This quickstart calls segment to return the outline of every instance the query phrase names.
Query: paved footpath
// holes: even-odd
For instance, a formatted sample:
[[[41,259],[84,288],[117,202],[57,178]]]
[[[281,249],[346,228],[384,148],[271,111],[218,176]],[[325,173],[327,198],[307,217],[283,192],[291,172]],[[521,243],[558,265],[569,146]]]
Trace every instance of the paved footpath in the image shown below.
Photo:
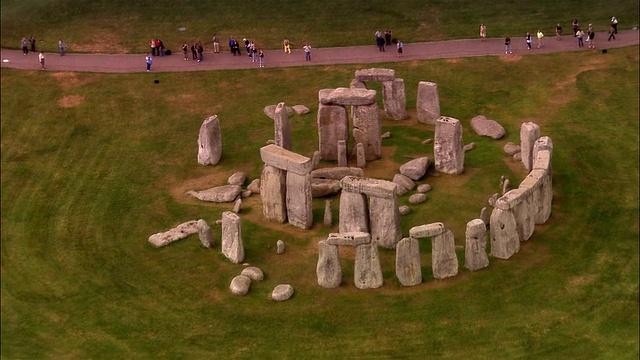
[[[477,39],[452,40],[439,42],[409,43],[404,44],[404,55],[398,59],[395,46],[388,47],[386,52],[380,52],[375,45],[349,47],[312,49],[312,61],[305,61],[305,55],[302,49],[293,49],[291,54],[286,54],[281,50],[265,50],[265,67],[284,67],[341,64],[372,63],[481,56],[504,56],[504,38],[490,38],[484,43]],[[75,71],[113,73],[146,72],[145,54],[68,54],[61,56],[56,53],[45,53],[46,71]],[[616,40],[607,41],[608,33],[596,33],[595,41],[596,49],[592,51],[586,47],[579,49],[575,38],[571,35],[562,37],[559,41],[553,36],[545,36],[543,48],[537,49],[537,38],[533,39],[533,49],[527,50],[524,36],[512,38],[512,48],[513,54],[508,56],[573,51],[589,51],[600,54],[603,50],[639,44],[639,32],[635,30],[622,30],[616,36]],[[182,51],[176,51],[172,55],[161,57],[154,57],[152,72],[171,72],[213,70],[258,68],[258,62],[252,63],[246,54],[239,56],[232,56],[229,51],[221,46],[222,53],[213,54],[211,50],[206,48],[203,61],[199,63],[192,60],[184,61]],[[21,50],[0,49],[1,68],[39,70],[38,53],[22,54]]]

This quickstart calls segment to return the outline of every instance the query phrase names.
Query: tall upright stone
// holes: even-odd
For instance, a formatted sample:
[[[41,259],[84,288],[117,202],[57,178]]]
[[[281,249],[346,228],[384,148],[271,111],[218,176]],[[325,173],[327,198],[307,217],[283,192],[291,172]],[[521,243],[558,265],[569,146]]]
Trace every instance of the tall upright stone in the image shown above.
[[[348,165],[348,160],[347,147],[346,140],[338,140],[337,148],[338,154],[338,166],[341,167],[347,167]]]
[[[465,267],[472,271],[478,270],[488,266],[489,262],[486,250],[487,238],[487,233],[486,226],[483,220],[479,219],[475,219],[467,222],[465,237],[466,237],[465,250]]]
[[[199,238],[203,246],[209,248],[213,247],[214,243],[214,239],[213,238],[211,229],[204,219],[197,220],[196,226],[199,236]]]
[[[362,143],[364,147],[366,160],[369,161],[375,160],[381,157],[381,148],[382,144],[381,135],[381,131],[382,125],[377,104],[375,103],[370,105],[358,106],[352,107],[353,129],[353,134],[355,143]]]
[[[369,232],[368,210],[367,197],[363,194],[343,190],[340,196],[339,219],[339,229],[340,233],[351,232]]]
[[[511,210],[503,210],[495,207],[491,214],[490,223],[491,247],[491,255],[497,258],[504,259],[508,259],[520,250],[520,240],[518,236],[516,221],[514,214]]]
[[[319,285],[325,288],[335,288],[340,286],[342,274],[341,265],[339,255],[339,246],[327,244],[324,240],[318,242],[319,255],[316,270],[317,277]]]
[[[200,128],[198,140],[198,163],[204,165],[215,165],[221,160],[222,148],[221,133],[218,116],[214,115],[205,119]]]
[[[323,222],[325,226],[331,226],[332,224],[332,211],[331,206],[332,200],[328,199],[329,200],[325,200],[325,206],[324,213]]]
[[[463,172],[464,168],[464,145],[462,139],[462,128],[459,120],[449,117],[440,117],[436,123],[434,146],[434,160],[436,170],[447,174],[459,174]]]
[[[439,279],[443,279],[448,277],[452,277],[458,274],[458,260],[455,251],[455,245],[453,233],[449,230],[445,230],[444,234],[437,235],[432,238],[432,269],[434,278]]]
[[[373,243],[385,248],[391,249],[395,248],[396,244],[402,239],[402,233],[399,209],[396,196],[394,191],[393,195],[387,198],[370,196],[369,201],[369,217],[371,238]]]
[[[287,221],[286,194],[286,171],[277,168],[269,165],[265,165],[262,171],[260,181],[260,193],[263,205],[263,216],[269,220],[283,223]]]
[[[366,167],[366,157],[364,147],[362,143],[357,143],[356,146],[356,166],[360,168],[362,168]]]
[[[222,252],[232,263],[239,263],[243,261],[245,255],[242,236],[240,216],[230,211],[225,211],[222,215],[222,240],[221,242]]]
[[[437,121],[441,116],[437,83],[422,81],[418,85],[417,99],[416,103],[418,122],[426,124],[435,125]]]
[[[275,142],[276,145],[288,150],[292,150],[292,144],[291,131],[289,123],[289,115],[286,106],[284,102],[281,102],[276,106],[274,118]]]
[[[404,80],[400,78],[395,78],[394,80],[382,82],[383,104],[386,117],[392,120],[403,120],[407,118],[406,105],[406,98]]]
[[[398,279],[403,286],[413,286],[418,285],[422,282],[421,263],[419,248],[419,243],[417,239],[409,237],[410,238],[404,238],[396,245],[396,275]]]
[[[325,160],[338,160],[338,150],[337,148],[338,140],[344,140],[348,142],[349,136],[349,124],[346,107],[337,105],[327,105],[319,104],[317,118],[319,145],[320,157]]]
[[[286,184],[287,188],[286,193],[286,198],[287,218],[289,223],[297,227],[304,229],[309,229],[313,224],[312,207],[311,174],[301,175],[288,171],[286,175]]]
[[[533,151],[534,145],[536,141],[540,136],[540,129],[538,125],[532,122],[526,122],[521,125],[520,133],[521,145],[521,154],[522,162],[527,170],[532,170],[533,166]]]
[[[383,285],[383,279],[377,246],[373,244],[356,245],[354,272],[354,282],[356,287],[360,289],[378,288]]]

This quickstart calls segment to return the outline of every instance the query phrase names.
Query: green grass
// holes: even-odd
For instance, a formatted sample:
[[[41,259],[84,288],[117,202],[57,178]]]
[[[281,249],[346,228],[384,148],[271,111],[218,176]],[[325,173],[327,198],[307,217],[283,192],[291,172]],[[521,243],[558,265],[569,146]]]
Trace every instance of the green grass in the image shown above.
[[[550,35],[554,33],[556,23],[560,22],[567,33],[571,32],[571,22],[577,17],[583,26],[592,23],[597,31],[607,31],[611,16],[616,15],[620,20],[619,29],[628,29],[639,25],[638,1],[573,0],[561,1],[500,1],[438,0],[425,2],[421,0],[394,1],[372,0],[331,1],[291,0],[231,1],[227,0],[207,1],[141,0],[137,1],[7,0],[1,3],[1,47],[6,48],[19,48],[21,38],[34,35],[43,49],[56,52],[58,38],[64,38],[71,51],[79,52],[140,53],[148,51],[149,38],[161,38],[167,47],[176,50],[184,42],[202,41],[208,47],[215,32],[219,35],[224,45],[229,36],[250,38],[260,47],[268,49],[279,48],[284,37],[290,37],[294,48],[301,48],[303,43],[308,42],[317,47],[373,44],[373,35],[376,30],[392,29],[394,35],[406,43],[478,37],[480,23],[487,24],[489,37],[517,36],[540,29]]]
[[[638,46],[601,53],[587,52],[529,56],[509,63],[493,57],[384,64],[405,80],[410,118],[403,122],[384,121],[384,130],[393,134],[382,143],[390,158],[368,164],[370,171],[391,160],[395,164],[387,179],[409,155],[432,155],[433,147],[420,142],[433,136],[433,127],[416,123],[415,100],[418,80],[437,82],[443,114],[462,120],[465,144],[474,141],[478,148],[466,154],[464,176],[429,176],[421,182],[433,185],[428,200],[401,219],[405,236],[411,226],[442,220],[453,231],[458,245],[463,245],[466,221],[476,218],[504,174],[516,185],[525,175],[521,165],[501,153],[506,141],[519,142],[519,125],[524,121],[535,121],[554,142],[554,200],[552,218],[508,262],[491,258],[491,267],[473,274],[463,268],[456,278],[436,282],[431,276],[429,243],[421,245],[423,285],[403,289],[394,275],[394,251],[380,250],[385,284],[380,290],[360,291],[353,286],[353,253],[343,249],[343,286],[332,291],[318,287],[315,276],[316,242],[337,226],[303,231],[287,225],[262,225],[260,203],[248,201],[242,215],[247,262],[262,268],[267,276],[244,297],[234,297],[228,290],[229,281],[242,270],[219,254],[220,232],[213,222],[232,206],[206,204],[191,200],[175,190],[196,178],[219,179],[205,186],[221,185],[236,169],[246,171],[250,179],[258,178],[261,166],[258,149],[273,137],[272,121],[261,112],[264,106],[282,101],[316,109],[318,89],[348,85],[355,70],[370,65],[353,65],[195,73],[125,74],[59,73],[3,69],[1,77],[2,253],[2,359],[223,358],[287,359],[292,358],[571,358],[636,359],[638,355],[638,99],[639,95]],[[158,250],[147,242],[148,235],[200,217],[212,224],[217,244],[213,250],[203,248],[195,235]],[[223,159],[215,168],[196,165],[198,130],[202,121],[213,113],[220,117],[223,136]],[[317,146],[315,115],[293,116],[294,150],[309,156]],[[499,141],[476,136],[468,121],[480,113],[506,127],[507,137]],[[273,303],[267,297],[278,283],[291,283],[297,291],[289,302]],[[78,105],[63,109],[59,100],[79,95]],[[314,216],[320,224],[324,201],[314,201]],[[275,241],[285,240],[287,254],[275,255]]]

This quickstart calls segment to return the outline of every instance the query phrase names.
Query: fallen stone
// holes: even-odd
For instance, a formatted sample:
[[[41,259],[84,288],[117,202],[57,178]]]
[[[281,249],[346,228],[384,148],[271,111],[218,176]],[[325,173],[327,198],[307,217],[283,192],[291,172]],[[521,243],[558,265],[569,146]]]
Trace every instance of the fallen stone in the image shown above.
[[[259,268],[254,266],[249,266],[251,267],[244,268],[241,273],[241,275],[247,276],[249,278],[253,281],[261,281],[265,278],[264,277],[263,271]]]
[[[242,186],[244,183],[246,179],[246,175],[241,172],[237,172],[233,174],[228,178],[228,184],[231,185],[235,185]]]
[[[398,208],[400,215],[406,215],[411,212],[409,211],[411,210],[409,206],[405,205],[403,205]]]
[[[197,221],[196,226],[199,236],[201,242],[203,246],[207,248],[211,248],[214,244],[214,240],[213,238],[211,229],[205,220],[201,219]]]
[[[522,159],[522,154],[523,153],[519,152],[513,155],[513,159],[517,161],[521,161]]]
[[[511,142],[509,142],[505,144],[503,148],[504,153],[509,156],[513,156],[515,154],[520,152],[521,150],[520,145],[515,144]]]
[[[273,120],[275,120],[275,112],[277,105],[267,105],[263,110],[265,114],[266,115]],[[290,107],[287,106],[286,109],[288,115],[290,116],[294,114],[294,110]]]
[[[254,193],[250,190],[246,190],[241,192],[241,196],[242,198],[246,198],[252,195]]]
[[[428,184],[421,184],[416,188],[417,192],[421,193],[425,193],[431,190],[431,186]]]
[[[475,149],[476,145],[476,144],[472,142],[473,143],[471,143],[464,145],[463,149],[466,153],[467,152],[471,150]]]
[[[489,137],[493,139],[499,139],[503,137],[506,133],[505,129],[499,124],[496,121],[488,119],[485,116],[479,115],[471,119],[471,126],[477,134],[481,136],[485,136]]]
[[[415,193],[410,196],[408,201],[412,204],[416,204],[424,202],[427,198],[426,194],[422,193]]]
[[[409,190],[402,186],[396,186],[396,195],[398,196],[402,196],[408,193]]]
[[[313,170],[311,173],[312,178],[316,178],[331,179],[340,180],[346,176],[364,177],[363,169],[355,167],[329,167],[327,168],[321,168]]]
[[[425,145],[431,144],[433,141],[433,139],[424,139],[426,140],[422,141],[422,144]]]
[[[232,279],[229,289],[230,288],[232,294],[239,296],[243,296],[247,294],[250,288],[251,283],[251,279],[244,275],[238,275]]]
[[[238,198],[235,202],[234,204],[233,211],[235,214],[239,214],[241,209],[242,203],[242,199],[240,198]]]
[[[285,301],[289,299],[290,299],[294,292],[294,288],[291,285],[287,284],[281,284],[276,286],[272,292],[271,296],[273,300],[278,301]]]
[[[310,109],[307,107],[303,105],[295,105],[291,107],[295,113],[299,115],[303,115],[308,114],[310,113]]]
[[[403,187],[408,190],[412,190],[416,185],[410,178],[404,175],[400,174],[395,174],[393,178],[392,182],[398,185],[399,186]]]
[[[253,193],[260,193],[260,179],[255,179],[247,186],[247,190],[249,190]]]
[[[420,180],[425,174],[429,165],[430,161],[429,157],[422,157],[411,160],[400,166],[400,173],[405,176],[414,181]]]
[[[237,185],[224,185],[200,191],[188,191],[187,194],[191,195],[199,199],[199,200],[220,203],[229,202],[233,202],[237,198],[241,191],[241,187]]]
[[[391,133],[389,132],[387,132],[381,135],[381,139],[391,138],[389,137],[391,137]]]
[[[161,247],[165,246],[174,241],[182,239],[192,234],[198,233],[197,224],[197,220],[193,220],[181,224],[174,228],[168,231],[161,233],[157,233],[150,236],[148,240],[152,244],[156,247]]]

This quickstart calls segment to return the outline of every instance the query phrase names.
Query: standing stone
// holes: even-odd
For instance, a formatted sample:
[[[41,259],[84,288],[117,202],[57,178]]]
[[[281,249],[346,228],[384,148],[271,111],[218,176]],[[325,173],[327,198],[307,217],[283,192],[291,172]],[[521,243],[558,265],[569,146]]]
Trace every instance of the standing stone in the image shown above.
[[[347,151],[346,140],[338,140],[337,148],[338,154],[338,166],[340,167],[344,167],[348,166],[348,158]]]
[[[526,122],[521,125],[520,133],[521,145],[521,152],[522,162],[527,170],[529,171],[533,169],[533,151],[534,145],[536,141],[540,136],[540,129],[538,125],[532,122]]]
[[[356,166],[360,168],[362,168],[366,167],[366,157],[364,147],[362,143],[357,143],[356,146]]]
[[[455,245],[453,233],[449,230],[445,230],[444,234],[437,235],[432,238],[432,269],[434,278],[441,279],[454,276],[458,274],[458,260],[455,251]]]
[[[506,194],[510,189],[510,181],[507,177],[502,184],[502,195]]]
[[[232,212],[226,211],[222,215],[222,252],[232,263],[241,263],[244,259],[244,248],[243,244],[240,217]]]
[[[383,104],[386,117],[392,120],[403,120],[407,118],[406,105],[406,100],[404,80],[400,78],[396,78],[392,81],[386,81],[382,82]]]
[[[342,273],[339,255],[339,249],[337,245],[329,245],[323,240],[318,242],[319,254],[316,272],[319,285],[325,288],[335,288],[340,286]]]
[[[346,191],[343,189],[340,196],[339,221],[339,233],[352,232],[369,232],[367,197],[363,194]]]
[[[481,209],[480,215],[480,219],[484,222],[485,226],[488,226],[490,223],[490,216],[491,214],[486,206]]]
[[[462,138],[462,128],[459,120],[448,117],[440,117],[436,123],[436,127],[434,145],[434,158],[436,170],[447,174],[459,174],[463,172],[464,168],[464,153]]]
[[[383,279],[379,256],[376,244],[365,244],[361,245],[357,245],[356,249],[354,271],[354,282],[356,287],[362,289],[379,288],[383,283]]]
[[[198,163],[204,165],[216,165],[220,160],[222,152],[221,134],[219,121],[216,115],[206,118],[200,128],[198,140]]]
[[[382,247],[390,249],[395,248],[396,244],[402,239],[402,231],[400,221],[400,215],[395,194],[392,198],[370,197],[369,211],[370,231],[373,245],[377,244]]]
[[[417,239],[409,237],[410,238],[404,238],[396,245],[396,275],[398,279],[403,286],[411,286],[418,285],[422,282],[421,263],[419,248],[419,243]]]
[[[239,214],[241,209],[242,204],[242,200],[243,199],[239,198],[235,201],[234,205],[233,212],[237,214]]]
[[[196,227],[198,231],[200,241],[201,241],[202,245],[208,248],[209,248],[213,247],[214,243],[214,239],[213,238],[211,229],[205,220],[201,219],[196,223]]]
[[[467,223],[466,232],[465,257],[465,267],[472,271],[473,271],[489,266],[489,261],[486,251],[487,237],[487,232],[485,223],[480,219],[474,219]]]
[[[520,250],[520,240],[518,236],[515,217],[512,211],[494,208],[491,215],[490,222],[491,248],[491,255],[497,258],[504,259],[508,259]]]
[[[282,240],[278,240],[276,244],[276,253],[279,255],[284,253],[285,249],[285,245],[283,241]]]
[[[260,181],[260,193],[263,205],[263,214],[268,220],[283,223],[287,221],[286,194],[286,172],[270,165],[265,165],[262,171]]]
[[[332,213],[331,204],[332,200],[328,199],[330,200],[325,200],[324,219],[324,225],[327,226],[331,226],[332,224]]]
[[[312,205],[311,174],[301,175],[288,171],[286,177],[286,204],[287,218],[289,223],[297,227],[304,229],[309,229],[313,224]]]
[[[312,159],[312,169],[317,169],[319,166],[321,158],[320,151],[317,150],[313,152]]]
[[[364,147],[366,161],[370,161],[375,160],[381,157],[381,147],[382,143],[381,136],[381,131],[382,125],[377,104],[373,103],[374,104],[363,106],[355,106],[352,108],[353,126],[353,136],[356,144],[358,143],[362,143]]]
[[[319,149],[321,158],[325,160],[338,160],[338,141],[343,140],[348,141],[349,135],[349,123],[346,109],[344,106],[319,104],[317,119],[319,143]]]
[[[441,115],[440,110],[438,90],[436,83],[421,81],[418,85],[418,90],[416,103],[418,122],[421,123],[435,125]]]
[[[286,107],[284,102],[281,102],[276,106],[274,118],[275,142],[276,145],[288,150],[291,150],[292,146],[291,131],[289,123],[289,115]]]

